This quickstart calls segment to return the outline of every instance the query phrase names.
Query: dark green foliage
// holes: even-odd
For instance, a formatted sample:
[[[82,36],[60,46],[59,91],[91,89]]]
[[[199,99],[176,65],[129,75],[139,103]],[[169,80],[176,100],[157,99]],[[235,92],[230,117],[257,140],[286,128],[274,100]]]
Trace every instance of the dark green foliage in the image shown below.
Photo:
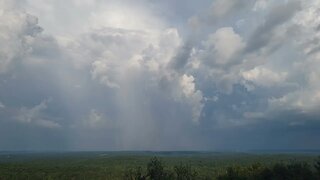
[[[256,175],[255,177],[257,178],[255,179],[268,180],[273,178],[273,174],[272,170],[268,169],[270,168],[265,168],[260,172],[261,173]]]
[[[174,167],[174,169],[176,177],[177,180],[192,180],[196,179],[197,175],[197,172],[191,169],[191,166],[187,165],[180,164],[180,165]]]
[[[174,179],[174,176],[172,172],[165,170],[164,166],[162,162],[162,161],[155,157],[151,159],[147,165],[147,173],[145,174],[142,173],[142,168],[140,167],[133,171],[132,170],[125,173],[125,179],[136,180],[143,180],[147,179],[154,180],[167,180]]]
[[[290,179],[297,180],[320,179],[319,173],[320,167],[320,156],[317,160],[317,156],[308,154],[257,154],[235,153],[194,153],[180,154],[175,152],[164,154],[133,153],[129,152],[118,153],[91,152],[87,153],[26,154],[6,155],[0,155],[0,180],[22,179],[43,180],[63,180],[78,179],[82,180],[87,179],[103,180],[108,179],[112,180],[117,179],[134,180],[169,179],[180,180],[184,179],[189,180],[195,179],[203,180],[228,179],[265,180]],[[151,158],[156,155],[159,158]]]
[[[283,164],[276,164],[272,169],[272,176],[273,174],[272,178],[276,179],[283,180],[289,179],[290,175],[289,177],[289,173],[287,167]]]
[[[155,180],[160,180],[165,178],[166,174],[164,171],[164,169],[163,165],[161,161],[155,157],[151,159],[147,166],[147,170],[148,174],[147,175],[150,179]]]
[[[130,169],[125,172],[124,177],[125,180],[146,180],[146,176],[144,175],[142,174],[144,174],[141,167],[140,166],[135,169],[134,170]]]
[[[265,167],[260,165],[253,167],[254,165],[247,167],[228,167],[225,174],[219,176],[218,179],[223,180],[252,180],[256,179],[267,180],[316,180],[316,178],[312,171],[311,172],[311,167],[307,164],[303,162],[302,163],[294,162],[295,163],[287,164],[277,163],[270,168],[270,167]]]
[[[314,165],[315,168],[317,173],[318,178],[320,179],[320,156],[319,156],[316,161]]]
[[[241,180],[246,178],[242,177],[241,172],[241,170],[239,168],[235,167],[228,167],[226,170],[226,171],[225,175],[219,176],[218,179],[221,180]]]
[[[303,162],[301,162],[299,163],[298,162],[291,164],[287,165],[288,172],[290,177],[290,179],[301,180],[315,179],[315,177],[312,171],[311,172],[311,168],[307,163]]]
[[[168,180],[172,179],[177,180],[193,180],[197,178],[197,172],[191,169],[191,166],[187,165],[184,165],[181,163],[173,168],[173,172],[169,170],[166,170],[162,162],[162,161],[155,157],[151,159],[147,165],[147,174],[143,175],[141,166],[140,168],[139,166],[136,170],[128,170],[125,174],[125,178],[123,179],[130,180],[141,180],[145,179],[156,180]]]

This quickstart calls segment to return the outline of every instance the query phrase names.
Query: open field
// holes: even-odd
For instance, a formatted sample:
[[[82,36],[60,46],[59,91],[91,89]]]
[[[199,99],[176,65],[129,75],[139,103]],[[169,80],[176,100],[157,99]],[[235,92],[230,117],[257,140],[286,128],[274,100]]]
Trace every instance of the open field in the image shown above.
[[[315,153],[224,153],[202,152],[56,152],[44,153],[24,152],[16,153],[4,152],[0,154],[0,179],[78,179],[124,179],[126,173],[139,167],[145,172],[148,163],[152,157],[157,157],[162,163],[166,170],[173,170],[175,166],[183,165],[187,165],[193,169],[197,174],[197,179],[214,179],[220,174],[225,173],[227,167],[235,166],[244,167],[248,167],[255,163],[261,166],[270,167],[277,163],[287,164],[297,162],[306,162],[313,170],[313,165],[319,154]]]

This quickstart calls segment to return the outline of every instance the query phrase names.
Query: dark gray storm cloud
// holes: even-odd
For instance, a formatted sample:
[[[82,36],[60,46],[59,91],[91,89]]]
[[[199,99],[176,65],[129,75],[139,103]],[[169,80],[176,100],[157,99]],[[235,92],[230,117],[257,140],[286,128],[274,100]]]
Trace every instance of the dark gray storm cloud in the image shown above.
[[[0,150],[237,150],[260,149],[318,149],[320,145],[316,139],[320,136],[319,131],[320,81],[318,41],[320,37],[319,28],[320,3],[316,0],[300,1],[268,1],[264,0],[236,1],[227,0],[200,1],[129,1],[49,0],[45,2],[34,0],[0,0]]]

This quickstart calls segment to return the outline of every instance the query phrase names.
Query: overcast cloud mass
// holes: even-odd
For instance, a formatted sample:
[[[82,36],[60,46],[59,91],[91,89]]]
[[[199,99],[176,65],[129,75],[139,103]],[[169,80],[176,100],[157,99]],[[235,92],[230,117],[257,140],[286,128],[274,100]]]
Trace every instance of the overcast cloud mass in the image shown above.
[[[183,0],[118,0],[0,0],[0,150],[225,150],[282,149],[320,149],[320,0],[205,0],[201,1]]]

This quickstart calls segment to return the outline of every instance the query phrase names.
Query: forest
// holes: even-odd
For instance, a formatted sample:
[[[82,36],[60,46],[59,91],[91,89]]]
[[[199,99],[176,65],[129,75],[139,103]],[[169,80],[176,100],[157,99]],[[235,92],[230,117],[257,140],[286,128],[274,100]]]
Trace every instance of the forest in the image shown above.
[[[289,180],[293,179],[300,180],[313,180],[320,179],[320,156],[317,154],[302,154],[284,153],[280,154],[268,153],[223,153],[201,152],[98,152],[70,152],[68,153],[34,153],[0,154],[0,180],[15,179],[49,180],[54,179],[106,179],[139,180],[191,180],[195,179],[203,180],[207,179],[228,180],[249,180],[254,179],[271,180]]]
[[[136,168],[135,170],[127,172],[124,176],[124,179],[131,180],[144,180],[148,179],[157,180],[164,180],[168,179],[177,180],[209,179],[228,180],[255,180],[259,179],[264,180],[306,180],[315,180],[320,179],[320,158],[315,162],[314,167],[315,170],[305,162],[294,162],[287,164],[277,163],[269,167],[256,163],[249,166],[231,166],[226,168],[222,171],[213,177],[207,176],[203,178],[198,175],[197,171],[191,168],[191,166],[181,164],[177,166],[174,166],[173,171],[166,170],[161,161],[155,157],[151,159],[147,166],[146,172],[143,172],[141,167]]]

